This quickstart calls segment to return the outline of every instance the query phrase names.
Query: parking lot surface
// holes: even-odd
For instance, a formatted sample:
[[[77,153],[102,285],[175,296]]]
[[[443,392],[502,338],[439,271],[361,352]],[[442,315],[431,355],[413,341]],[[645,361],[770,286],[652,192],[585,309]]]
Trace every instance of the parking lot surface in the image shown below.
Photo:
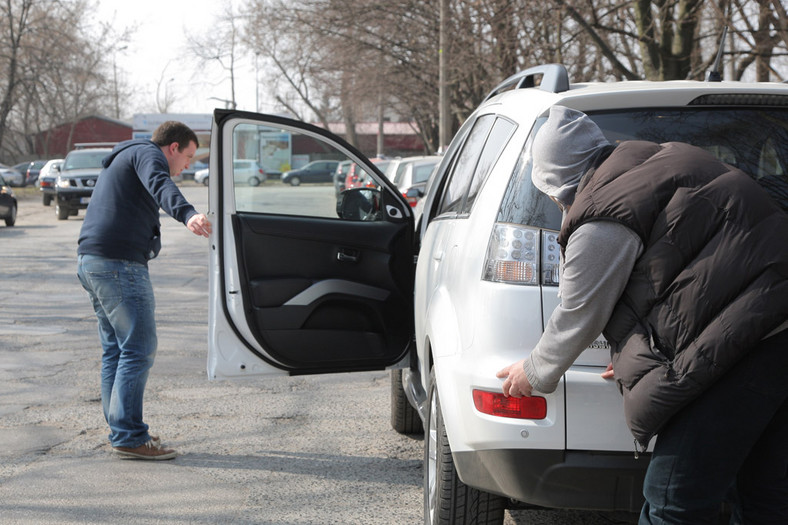
[[[106,523],[416,524],[422,522],[422,439],[398,435],[389,426],[389,380],[386,372],[272,378],[264,381],[208,382],[205,371],[208,309],[208,241],[197,237],[169,217],[162,215],[162,253],[149,265],[157,302],[159,348],[146,392],[145,415],[153,433],[181,454],[174,461],[154,462],[119,460],[111,454],[99,399],[100,352],[94,314],[76,276],[76,244],[83,214],[58,222],[53,207],[43,207],[38,193],[21,191],[17,226],[0,229],[0,517],[5,524]],[[506,524],[630,523],[632,516],[583,512],[520,510],[507,513]],[[201,211],[206,211],[208,189],[186,181],[181,187],[186,197]],[[281,191],[299,191],[281,184]]]

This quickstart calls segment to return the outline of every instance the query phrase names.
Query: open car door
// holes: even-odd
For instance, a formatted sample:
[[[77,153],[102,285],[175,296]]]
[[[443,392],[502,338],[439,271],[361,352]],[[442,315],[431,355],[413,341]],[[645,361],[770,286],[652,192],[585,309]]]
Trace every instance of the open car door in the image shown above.
[[[413,333],[414,228],[412,211],[406,200],[366,157],[341,139],[320,128],[286,118],[235,111],[216,110],[211,138],[209,213],[214,226],[211,242],[208,376],[213,379],[271,374],[306,374],[384,369],[406,358]],[[370,175],[368,187],[342,191],[334,181],[292,186],[281,183],[278,176],[315,160],[352,161]],[[248,176],[234,177],[233,159],[256,159],[268,178],[262,185],[249,186]]]

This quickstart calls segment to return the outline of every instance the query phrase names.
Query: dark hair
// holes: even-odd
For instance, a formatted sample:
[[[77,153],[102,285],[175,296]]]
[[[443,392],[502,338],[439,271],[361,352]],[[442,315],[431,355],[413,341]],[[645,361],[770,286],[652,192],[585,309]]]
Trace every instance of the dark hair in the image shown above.
[[[199,147],[199,141],[197,136],[194,131],[184,124],[177,121],[165,121],[154,131],[151,140],[160,147],[168,146],[173,143],[178,143],[180,152],[192,142]]]

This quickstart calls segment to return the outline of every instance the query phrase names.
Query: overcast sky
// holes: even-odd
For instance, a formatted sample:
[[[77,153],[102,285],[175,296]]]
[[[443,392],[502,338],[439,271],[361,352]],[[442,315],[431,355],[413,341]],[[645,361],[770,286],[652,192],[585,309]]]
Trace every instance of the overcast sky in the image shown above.
[[[158,86],[160,100],[164,100],[164,89],[175,96],[169,110],[173,113],[211,113],[215,107],[224,107],[225,103],[210,98],[231,99],[228,75],[216,65],[199,71],[197,60],[189,55],[187,43],[187,34],[200,35],[211,30],[212,22],[221,10],[221,0],[136,0],[119,2],[97,1],[100,19],[112,23],[120,34],[124,28],[137,27],[126,49],[116,52],[115,59],[118,78],[135,91],[131,112],[121,108],[121,117],[130,117],[132,113],[156,112],[156,91]],[[236,70],[236,98],[239,109],[255,111],[255,70],[253,60],[245,60]],[[271,107],[261,102],[261,112],[270,111]],[[261,89],[260,97],[265,97]]]

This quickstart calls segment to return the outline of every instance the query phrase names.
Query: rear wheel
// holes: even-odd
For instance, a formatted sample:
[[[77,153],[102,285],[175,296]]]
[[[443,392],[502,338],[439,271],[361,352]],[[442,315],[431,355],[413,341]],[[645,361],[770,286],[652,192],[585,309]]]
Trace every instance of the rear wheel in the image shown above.
[[[205,186],[208,186],[209,184],[209,179],[210,178],[206,177],[202,180],[202,184]]]
[[[426,423],[424,453],[424,507],[425,525],[463,525],[478,524],[499,525],[503,523],[506,502],[504,498],[469,487],[460,480],[454,465],[441,411],[440,403],[435,385],[434,370],[431,375],[429,401],[429,409]]]
[[[391,390],[390,394],[391,400],[391,425],[394,430],[402,434],[418,434],[423,432],[423,425],[418,412],[410,403],[405,394],[402,381],[402,369],[394,369],[390,371]]]
[[[259,178],[255,176],[253,176],[249,178],[248,182],[249,186],[254,186],[252,187],[259,186],[261,182]]]
[[[301,181],[299,177],[295,176],[289,179],[289,183],[293,186],[297,186],[300,185]]]
[[[52,201],[52,195],[46,194],[45,193],[42,197],[42,201],[44,206],[50,206],[50,205]]]

